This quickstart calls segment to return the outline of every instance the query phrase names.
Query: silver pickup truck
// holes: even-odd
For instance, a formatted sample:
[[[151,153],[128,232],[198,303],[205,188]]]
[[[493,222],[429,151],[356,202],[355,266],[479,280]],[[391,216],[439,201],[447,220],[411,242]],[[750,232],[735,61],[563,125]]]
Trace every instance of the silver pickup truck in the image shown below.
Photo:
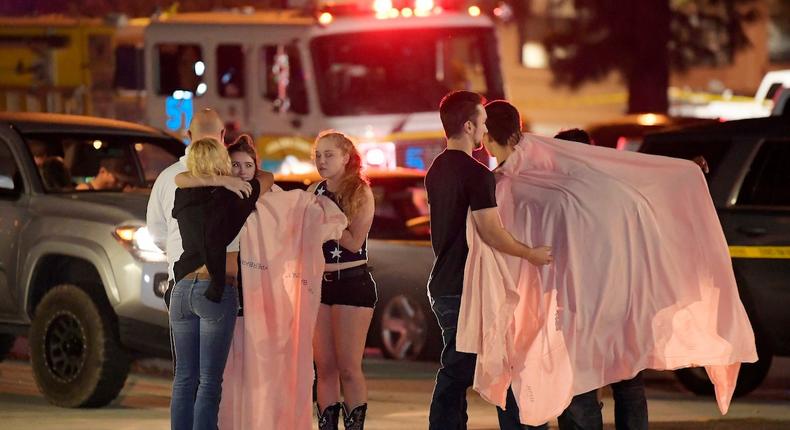
[[[157,248],[144,225],[146,206],[151,185],[160,171],[177,160],[185,150],[182,142],[156,129],[115,120],[48,114],[22,114],[0,113],[0,360],[6,355],[17,336],[28,335],[33,371],[39,389],[51,403],[66,407],[98,407],[111,402],[123,387],[129,368],[130,358],[139,355],[169,356],[168,319],[162,296],[167,284],[167,265],[162,251]]]

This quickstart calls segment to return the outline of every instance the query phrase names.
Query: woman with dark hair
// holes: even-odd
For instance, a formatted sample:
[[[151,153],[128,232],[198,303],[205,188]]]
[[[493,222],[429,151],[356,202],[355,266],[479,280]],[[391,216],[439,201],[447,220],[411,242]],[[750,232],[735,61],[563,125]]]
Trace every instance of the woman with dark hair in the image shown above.
[[[241,134],[227,149],[231,159],[232,171],[232,175],[241,178],[242,180],[249,181],[254,178],[258,170],[258,162],[257,153],[254,148],[254,143],[251,137],[246,134]]]
[[[231,171],[231,161],[225,148],[214,138],[204,138],[192,143],[187,158],[187,171],[176,176],[176,184],[182,187],[187,183],[200,183],[204,186],[189,188],[180,188],[176,191],[173,214],[178,223],[184,251],[174,266],[175,284],[170,295],[169,314],[176,360],[171,405],[171,426],[174,430],[189,429],[216,429],[217,425],[223,370],[228,356],[238,308],[237,276],[238,272],[238,249],[227,248],[238,234],[262,192],[267,192],[272,182],[271,174],[245,184],[245,198],[239,198],[233,192],[217,186]]]
[[[314,146],[315,164],[323,180],[311,186],[308,191],[328,197],[338,205],[348,218],[349,224],[339,240],[324,243],[325,270],[321,292],[321,301],[314,339],[314,354],[317,373],[317,397],[319,426],[321,430],[338,428],[339,415],[342,408],[346,429],[363,430],[367,406],[367,389],[361,364],[367,334],[377,299],[376,286],[367,265],[367,237],[374,217],[374,198],[367,179],[362,173],[361,156],[348,136],[338,132],[328,131],[319,135]],[[341,404],[341,387],[343,400]]]
[[[484,139],[484,144],[489,153],[502,165],[522,138],[522,122],[520,114],[514,106],[503,100],[498,100],[488,103],[485,107],[487,115],[486,124],[488,131],[487,135]]]
[[[519,113],[514,106],[502,99],[488,103],[485,107],[487,116],[486,125],[488,132],[482,141],[486,149],[500,164],[495,172],[502,167],[507,159],[511,155],[522,138],[522,121]],[[519,417],[519,410],[512,389],[508,389],[506,399],[506,409],[497,407],[498,419],[502,429],[518,428],[531,429],[541,429],[548,428],[546,424],[538,426],[521,425]]]

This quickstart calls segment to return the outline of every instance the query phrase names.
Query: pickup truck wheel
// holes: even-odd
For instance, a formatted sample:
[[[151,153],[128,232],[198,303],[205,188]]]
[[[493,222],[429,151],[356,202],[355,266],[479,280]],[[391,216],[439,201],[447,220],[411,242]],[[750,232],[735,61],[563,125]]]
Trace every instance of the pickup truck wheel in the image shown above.
[[[16,339],[16,336],[8,334],[0,334],[0,363],[4,360],[12,349]]]
[[[758,361],[754,363],[742,363],[739,372],[733,396],[738,397],[746,395],[758,388],[769,372],[771,365],[773,352],[766,342],[762,339],[757,331],[755,331],[756,342],[758,357]],[[714,396],[714,388],[708,377],[704,368],[700,367],[674,370],[675,376],[683,386],[697,395],[702,396]]]
[[[34,377],[40,390],[50,403],[64,407],[101,407],[111,402],[122,389],[129,371],[129,358],[120,345],[118,334],[112,319],[113,310],[103,300],[94,300],[88,292],[74,285],[59,285],[50,290],[44,297],[36,309],[30,332],[29,340]]]

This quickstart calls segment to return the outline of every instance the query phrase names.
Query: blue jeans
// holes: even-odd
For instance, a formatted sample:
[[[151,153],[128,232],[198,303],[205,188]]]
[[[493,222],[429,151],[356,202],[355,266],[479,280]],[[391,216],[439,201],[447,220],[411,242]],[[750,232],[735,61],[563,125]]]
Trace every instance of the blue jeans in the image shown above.
[[[620,430],[648,430],[648,412],[643,379],[640,372],[634,378],[611,384],[615,408],[615,429]],[[575,396],[569,406],[558,419],[558,423],[561,430],[598,430],[603,428],[602,420],[601,407],[597,397],[597,389]]]
[[[431,298],[432,308],[442,332],[443,346],[440,361],[441,367],[438,371],[429,414],[429,430],[466,430],[468,418],[467,411],[466,390],[472,385],[476,361],[476,354],[457,352],[456,347],[456,335],[461,296],[443,296]]]
[[[466,391],[473,383],[476,360],[476,354],[457,352],[456,347],[456,337],[461,296],[443,296],[431,298],[432,308],[441,329],[444,347],[442,351],[440,363],[441,367],[437,374],[429,415],[429,430],[466,430],[468,418],[467,411]],[[507,410],[500,413],[500,428],[504,430],[519,429],[542,429],[546,426],[536,427],[524,426],[519,423],[518,411],[512,391],[508,390]]]
[[[238,309],[238,294],[235,287],[226,286],[220,303],[211,302],[204,295],[211,281],[182,280],[175,285],[171,296],[169,316],[176,360],[171,402],[171,430],[217,430],[222,378],[229,351]]]
[[[544,424],[537,426],[526,425],[520,423],[519,412],[519,408],[511,388],[509,388],[507,393],[506,404],[506,410],[497,407],[498,420],[501,430],[548,430],[548,424]]]

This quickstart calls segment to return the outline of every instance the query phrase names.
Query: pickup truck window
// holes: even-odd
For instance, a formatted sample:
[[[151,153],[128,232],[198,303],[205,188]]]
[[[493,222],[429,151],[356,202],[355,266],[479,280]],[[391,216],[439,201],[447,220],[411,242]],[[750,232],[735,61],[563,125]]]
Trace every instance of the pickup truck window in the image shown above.
[[[47,192],[56,192],[127,191],[150,187],[159,172],[177,160],[176,156],[157,144],[156,139],[149,139],[115,135],[50,134],[25,135],[27,143]]]
[[[790,170],[788,166],[790,162],[790,140],[765,141],[753,161],[741,187],[737,201],[738,205],[780,207],[790,207]]]
[[[173,155],[163,148],[155,144],[144,142],[136,142],[134,147],[141,164],[147,186],[151,187],[161,171],[168,167],[176,161]]]
[[[18,167],[10,150],[5,142],[0,141],[0,198],[14,198],[19,196],[23,190],[21,176]]]

